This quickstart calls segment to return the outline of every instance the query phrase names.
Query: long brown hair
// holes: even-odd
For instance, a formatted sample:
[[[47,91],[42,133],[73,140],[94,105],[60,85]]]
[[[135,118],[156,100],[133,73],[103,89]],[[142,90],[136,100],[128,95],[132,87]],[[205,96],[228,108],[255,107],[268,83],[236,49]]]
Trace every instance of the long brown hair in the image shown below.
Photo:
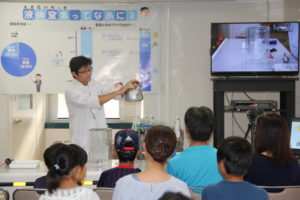
[[[292,151],[290,148],[290,134],[287,122],[285,118],[274,112],[261,115],[257,118],[257,123],[255,141],[255,147],[256,153],[269,152],[272,154],[272,158],[276,160],[277,163],[281,165],[285,165],[296,159],[295,158]]]

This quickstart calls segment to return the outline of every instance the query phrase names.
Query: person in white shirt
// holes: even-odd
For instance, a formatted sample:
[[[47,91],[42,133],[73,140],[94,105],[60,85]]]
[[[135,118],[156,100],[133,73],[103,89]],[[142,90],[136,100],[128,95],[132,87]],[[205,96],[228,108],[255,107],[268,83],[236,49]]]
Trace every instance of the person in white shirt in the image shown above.
[[[113,200],[156,200],[160,198],[165,192],[179,192],[188,197],[191,197],[187,184],[180,180],[172,176],[165,172],[165,167],[166,163],[169,158],[173,153],[176,145],[176,136],[173,130],[167,126],[159,125],[160,126],[155,126],[149,129],[145,137],[143,148],[145,152],[145,156],[147,164],[145,171],[134,174],[127,175],[121,178],[117,181],[116,186],[113,193]]]
[[[87,168],[86,165],[88,159],[87,154],[84,149],[79,146],[75,144],[65,145],[67,144],[53,144],[48,150],[49,156],[45,162],[49,164],[49,170],[47,174],[47,187],[48,191],[44,194],[40,196],[39,200],[100,200],[99,196],[92,190],[87,188],[80,187],[80,183],[86,175]]]
[[[66,103],[68,108],[69,114],[69,125],[71,136],[71,142],[80,146],[85,149],[86,152],[89,152],[89,148],[88,135],[90,129],[95,128],[107,128],[103,105],[105,103],[112,99],[125,94],[127,90],[136,88],[138,81],[136,80],[131,80],[126,84],[115,91],[110,93],[104,91],[99,82],[91,80],[91,75],[93,68],[91,67],[92,61],[91,59],[83,56],[73,57],[70,61],[70,69],[74,80],[67,89],[65,93]]]

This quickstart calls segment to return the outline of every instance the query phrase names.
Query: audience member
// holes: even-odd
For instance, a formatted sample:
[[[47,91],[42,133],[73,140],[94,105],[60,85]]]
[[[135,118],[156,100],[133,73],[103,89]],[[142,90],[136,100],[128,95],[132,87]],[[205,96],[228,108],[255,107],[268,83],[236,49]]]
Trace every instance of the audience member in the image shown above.
[[[216,183],[224,179],[218,171],[216,154],[217,150],[213,147],[208,145],[208,141],[212,133],[214,125],[213,114],[210,108],[204,107],[190,107],[185,114],[185,130],[190,140],[190,147],[186,149],[181,153],[169,160],[166,171],[173,176],[187,183],[189,187],[204,187],[209,184]],[[197,193],[201,193],[203,190],[192,190]]]
[[[117,154],[119,161],[119,166],[116,167],[102,172],[100,178],[98,182],[97,187],[107,187],[114,188],[116,183],[118,179],[126,175],[134,173],[137,173],[141,171],[140,169],[134,168],[134,161],[139,150],[139,137],[137,132],[133,130],[129,129],[124,129],[116,133],[115,137],[114,148],[115,146],[114,153],[115,154]]]
[[[265,190],[243,180],[243,176],[246,174],[249,167],[251,163],[252,155],[252,149],[250,143],[245,139],[238,137],[231,136],[225,139],[221,144],[217,152],[218,167],[220,172],[225,179],[217,184],[212,184],[206,187],[203,191],[202,200],[242,200],[240,199],[247,200],[268,200],[268,195]]]
[[[86,152],[79,146],[74,144],[67,145],[63,144],[64,145],[57,148],[58,149],[52,148],[54,152],[49,152],[50,157],[47,158],[50,160],[45,160],[45,163],[48,163],[50,167],[47,176],[47,185],[48,191],[43,195],[41,195],[40,200],[66,200],[70,199],[77,200],[100,200],[97,194],[91,190],[86,188],[80,187],[80,183],[84,178],[86,174],[86,170],[87,156]]]
[[[51,157],[55,155],[55,151],[61,147],[62,147],[65,145],[61,143],[55,143],[46,149],[43,155],[44,161],[45,164],[48,170],[51,168],[51,163],[49,163]],[[43,176],[38,178],[37,178],[34,183],[33,187],[36,188],[41,188],[46,189],[47,187],[47,176]],[[39,192],[40,194],[45,192]]]
[[[155,126],[149,129],[145,137],[144,146],[145,156],[147,164],[146,170],[142,172],[135,174],[131,174],[123,177],[118,180],[115,187],[113,195],[113,200],[123,200],[128,199],[135,200],[139,199],[148,200],[152,200],[160,198],[166,191],[176,192],[180,192],[186,196],[190,197],[190,193],[186,184],[180,180],[166,173],[164,169],[166,163],[168,159],[172,154],[175,148],[176,144],[176,136],[173,130],[168,127],[160,125],[161,126]]]
[[[178,193],[172,192],[167,192],[163,194],[164,195],[157,200],[190,200],[192,199],[186,196],[181,193],[177,192]]]
[[[245,175],[245,180],[257,185],[270,186],[295,185],[300,185],[300,168],[298,163],[294,156],[292,151],[290,148],[290,134],[287,122],[283,117],[274,112],[261,115],[257,118],[257,122],[255,140],[255,154],[251,165],[246,176]],[[273,190],[267,190],[270,191],[275,191]]]

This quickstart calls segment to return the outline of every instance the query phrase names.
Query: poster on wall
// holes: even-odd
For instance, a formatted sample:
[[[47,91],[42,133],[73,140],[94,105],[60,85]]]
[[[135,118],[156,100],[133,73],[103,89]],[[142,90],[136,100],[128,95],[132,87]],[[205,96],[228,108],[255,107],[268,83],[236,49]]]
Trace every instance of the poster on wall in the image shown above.
[[[158,89],[158,79],[160,64],[160,29],[161,25],[160,18],[160,7],[154,4],[80,4],[8,3],[0,3],[0,10],[1,14],[0,21],[1,25],[0,34],[0,54],[1,58],[0,77],[0,94],[20,94],[40,92],[45,93],[63,93],[72,79],[69,67],[69,62],[72,57],[81,55],[91,58],[93,62],[93,78],[105,86],[109,87],[119,82],[125,83],[133,78],[142,82],[143,91],[152,92]]]

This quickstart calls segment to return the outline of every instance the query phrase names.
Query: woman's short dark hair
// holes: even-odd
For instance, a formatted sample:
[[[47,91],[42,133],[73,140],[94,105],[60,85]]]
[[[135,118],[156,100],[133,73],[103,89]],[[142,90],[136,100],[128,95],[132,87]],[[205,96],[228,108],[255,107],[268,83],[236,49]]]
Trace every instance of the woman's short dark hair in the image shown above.
[[[74,73],[78,74],[78,70],[82,67],[87,67],[87,66],[92,64],[92,60],[89,58],[82,56],[76,56],[78,57],[74,57],[71,59],[69,64],[71,72],[76,72]]]
[[[231,175],[242,176],[244,176],[247,172],[252,160],[252,148],[250,143],[245,139],[240,137],[232,136],[223,140],[218,149],[217,154],[217,158],[218,162],[223,161],[226,172]]]
[[[290,147],[290,134],[288,126],[286,119],[282,116],[274,112],[270,112],[259,116],[257,119],[256,133],[255,138],[255,151],[259,154],[263,152],[267,152],[271,153],[273,159],[275,159],[278,164],[284,165],[296,160]]]
[[[78,166],[83,167],[84,167],[87,162],[87,153],[79,146],[75,144],[66,145],[66,144],[59,145],[57,144],[53,144],[57,146],[57,149],[53,148],[52,149],[54,153],[49,157],[47,158],[50,159],[44,162],[46,162],[51,166],[47,174],[47,179],[48,191],[51,193],[57,189],[60,185],[63,177],[68,175],[74,167]]]
[[[147,151],[153,158],[156,161],[162,163],[166,162],[169,157],[173,154],[176,144],[176,136],[174,132],[171,128],[161,125],[160,125],[150,128],[146,135],[144,140]]]
[[[214,124],[214,119],[212,110],[207,107],[203,106],[201,107],[191,107],[186,111],[184,121],[185,119],[185,125],[189,132],[192,139],[192,140],[201,141],[208,141],[212,133]]]

